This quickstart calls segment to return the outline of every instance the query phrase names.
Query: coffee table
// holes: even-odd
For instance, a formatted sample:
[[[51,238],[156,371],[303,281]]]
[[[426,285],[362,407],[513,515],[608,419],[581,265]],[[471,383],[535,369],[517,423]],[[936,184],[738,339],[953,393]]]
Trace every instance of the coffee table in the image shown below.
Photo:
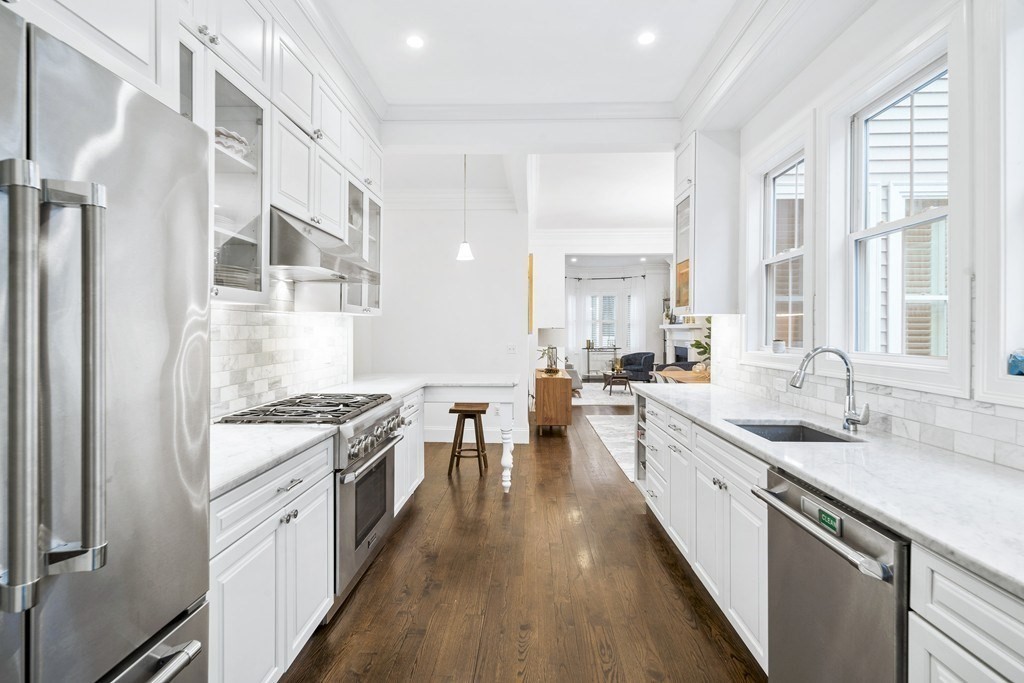
[[[624,372],[618,372],[606,371],[602,373],[604,382],[602,389],[602,392],[606,387],[611,395],[612,391],[612,388],[617,385],[626,387],[630,394],[633,394],[628,375]]]

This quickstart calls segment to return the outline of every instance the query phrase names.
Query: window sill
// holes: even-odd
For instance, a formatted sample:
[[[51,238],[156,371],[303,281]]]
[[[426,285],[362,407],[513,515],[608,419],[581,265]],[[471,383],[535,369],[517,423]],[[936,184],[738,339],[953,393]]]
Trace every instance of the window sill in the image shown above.
[[[781,354],[775,353],[767,350],[747,351],[743,352],[739,364],[763,368],[787,370],[795,370],[807,351],[793,349]]]
[[[970,369],[968,360],[921,358],[898,356],[889,358],[875,354],[850,353],[856,381],[961,398],[968,398],[970,394],[969,381]],[[819,356],[816,360],[816,373],[828,377],[845,377],[845,366],[835,357]]]

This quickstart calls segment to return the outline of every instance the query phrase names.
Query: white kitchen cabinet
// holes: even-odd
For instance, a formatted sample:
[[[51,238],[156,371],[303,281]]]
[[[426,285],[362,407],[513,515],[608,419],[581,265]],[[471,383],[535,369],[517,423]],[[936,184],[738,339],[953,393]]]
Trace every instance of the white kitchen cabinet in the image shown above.
[[[422,416],[423,392],[419,391],[405,398],[401,416],[405,419],[404,438],[396,447],[394,496],[396,516],[412,496],[424,478],[425,455],[424,450],[424,428]]]
[[[966,652],[970,658],[1011,681],[1024,681],[1024,601],[955,564],[915,543],[911,547],[910,597],[912,610],[943,634],[958,649]],[[954,658],[951,653],[933,654],[941,661]]]
[[[988,682],[995,683],[1007,681],[944,634],[929,624],[914,612],[910,612],[908,628],[908,683],[977,683]]]
[[[267,519],[254,530],[212,560],[210,567],[210,665],[209,680],[213,683],[232,683],[236,681],[253,681],[271,683],[279,678],[287,668],[283,625],[285,536],[280,530],[284,523],[275,516]]]
[[[285,515],[291,514],[291,519],[283,528],[286,536],[285,549],[285,629],[287,646],[286,661],[290,664],[298,655],[333,604],[335,576],[334,568],[335,502],[333,476],[327,476],[288,507]]]
[[[286,212],[306,221],[310,221],[314,216],[313,208],[314,166],[317,151],[315,143],[309,135],[274,106],[273,113],[273,154],[271,192],[271,203]]]
[[[346,229],[346,242],[356,253],[360,253],[369,265],[369,269],[379,273],[381,261],[382,237],[382,208],[378,200],[367,192],[365,186],[350,178],[348,185],[348,217]],[[374,283],[352,283],[343,285],[343,311],[359,315],[379,315],[381,311],[381,285]]]
[[[366,177],[364,181],[370,191],[374,193],[378,196],[382,196],[383,192],[382,183],[382,165],[383,163],[381,151],[367,140],[365,153],[366,167]]]
[[[168,106],[177,109],[178,37],[178,8],[175,1],[157,0],[111,0],[104,2],[89,0],[34,0],[30,2],[16,2],[3,5],[84,54],[135,86],[160,100]]]
[[[347,206],[346,194],[347,176],[341,164],[329,153],[317,145],[315,151],[314,165],[313,212],[318,227],[341,239],[345,239],[345,218]]]
[[[319,145],[337,159],[343,159],[343,145],[345,125],[345,108],[329,83],[322,75],[318,74],[316,80],[313,122],[314,127],[313,134]]]
[[[274,49],[272,102],[306,133],[312,135],[314,128],[313,121],[316,96],[316,77],[313,65],[313,60],[304,53],[297,42],[284,29],[280,23],[276,23],[274,29]]]
[[[676,164],[676,193],[675,266],[673,270],[673,306],[676,315],[703,315],[739,312],[738,294],[739,150],[738,134],[733,132],[710,132],[698,131],[691,136],[681,149]]]
[[[207,23],[199,26],[198,32],[217,53],[264,95],[269,95],[271,90],[272,50],[272,19],[269,13],[258,0],[208,0]]]
[[[761,665],[766,667],[768,652],[767,507],[749,493],[750,484],[727,473],[724,477],[726,545],[726,559],[724,565],[729,570],[726,578],[725,603],[723,607],[730,621]]]
[[[669,469],[668,480],[670,505],[667,529],[669,535],[685,558],[689,559],[692,555],[692,538],[694,499],[694,471],[692,452],[673,441],[668,443],[669,455]]]
[[[725,553],[724,544],[724,521],[722,496],[719,487],[719,476],[711,466],[698,456],[694,461],[694,522],[692,567],[716,602],[721,603],[723,591]]]
[[[268,263],[270,182],[267,165],[271,130],[266,126],[271,106],[264,96],[215,54],[209,53],[205,57],[207,64],[204,103],[206,113],[203,121],[211,128],[210,145],[211,171],[210,175],[212,207],[211,244],[213,279],[212,295],[218,300],[250,304],[269,303],[269,280]]]
[[[344,127],[343,148],[344,155],[343,162],[346,167],[352,173],[362,182],[365,177],[366,161],[367,136],[349,112],[346,112]]]
[[[695,151],[696,145],[695,141],[696,133],[689,136],[685,142],[683,142],[675,157],[675,195],[677,199],[692,188],[694,183],[695,169]]]
[[[210,560],[210,681],[216,683],[240,681],[275,682],[293,661],[334,603],[334,565],[335,505],[332,440],[328,439],[211,502],[211,548],[217,554]]]

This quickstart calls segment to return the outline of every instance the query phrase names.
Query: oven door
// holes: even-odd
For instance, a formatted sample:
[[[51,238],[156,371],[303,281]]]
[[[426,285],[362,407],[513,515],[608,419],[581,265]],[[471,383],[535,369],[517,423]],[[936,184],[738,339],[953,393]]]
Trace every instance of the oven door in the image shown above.
[[[344,601],[365,569],[376,555],[393,522],[394,496],[394,463],[395,445],[401,440],[400,436],[391,441],[386,447],[370,458],[355,467],[337,474],[337,580],[336,584],[337,602]]]

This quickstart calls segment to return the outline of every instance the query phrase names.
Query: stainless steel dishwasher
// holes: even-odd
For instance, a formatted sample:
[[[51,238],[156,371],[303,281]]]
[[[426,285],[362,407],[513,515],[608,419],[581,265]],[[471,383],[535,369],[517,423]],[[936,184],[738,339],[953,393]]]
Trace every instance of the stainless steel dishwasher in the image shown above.
[[[768,474],[768,489],[754,488],[753,493],[768,504],[768,546],[769,670],[772,682],[795,683],[829,681],[833,683],[870,681],[874,683],[906,680],[909,554],[907,541],[790,475],[772,470]]]

